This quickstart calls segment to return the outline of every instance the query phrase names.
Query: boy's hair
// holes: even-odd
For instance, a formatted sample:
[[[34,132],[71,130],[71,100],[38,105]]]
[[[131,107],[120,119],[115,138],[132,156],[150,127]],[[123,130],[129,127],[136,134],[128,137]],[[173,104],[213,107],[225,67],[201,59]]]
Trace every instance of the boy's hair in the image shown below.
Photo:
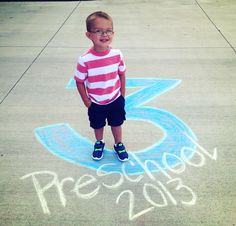
[[[101,11],[96,11],[98,12],[95,12],[89,15],[86,20],[86,27],[88,32],[90,32],[93,25],[94,20],[97,18],[103,18],[108,20],[112,22],[112,26],[113,26],[113,22],[111,17],[106,13]]]

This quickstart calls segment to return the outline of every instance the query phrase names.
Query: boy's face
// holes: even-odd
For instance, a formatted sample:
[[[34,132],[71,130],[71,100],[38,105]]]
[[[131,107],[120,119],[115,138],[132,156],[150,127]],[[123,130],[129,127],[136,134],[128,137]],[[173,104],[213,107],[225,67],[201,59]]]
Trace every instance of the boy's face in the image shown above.
[[[86,32],[86,36],[93,42],[95,51],[102,52],[108,49],[110,44],[111,44],[113,37],[113,28],[112,23],[111,21],[104,18],[96,18],[93,23],[93,25],[90,32]]]

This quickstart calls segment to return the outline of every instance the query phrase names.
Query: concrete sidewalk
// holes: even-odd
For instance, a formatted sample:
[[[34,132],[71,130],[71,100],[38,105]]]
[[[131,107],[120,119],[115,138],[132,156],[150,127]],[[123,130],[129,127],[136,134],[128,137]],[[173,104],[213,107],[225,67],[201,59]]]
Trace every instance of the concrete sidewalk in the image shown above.
[[[94,1],[48,2],[0,2],[0,201],[0,225],[90,225],[95,226],[126,225],[199,226],[232,226],[236,224],[236,154],[235,150],[236,118],[236,32],[235,28],[236,14],[236,2],[232,0],[219,1],[213,0],[187,0],[175,1],[100,0]],[[127,66],[127,120],[124,126],[124,142],[130,154],[130,161],[124,165],[118,162],[112,150],[113,141],[108,127],[105,132],[106,152],[103,160],[97,164],[92,161],[90,155],[94,140],[93,132],[88,125],[87,112],[74,87],[72,79],[76,63],[77,57],[90,47],[91,43],[85,37],[85,19],[91,13],[98,10],[107,11],[114,19],[115,40],[112,46],[122,50]]]

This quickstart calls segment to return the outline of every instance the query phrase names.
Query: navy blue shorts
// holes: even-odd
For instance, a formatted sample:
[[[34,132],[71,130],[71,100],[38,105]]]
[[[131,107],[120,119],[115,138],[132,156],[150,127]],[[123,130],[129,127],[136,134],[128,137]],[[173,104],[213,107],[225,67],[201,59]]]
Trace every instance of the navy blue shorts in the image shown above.
[[[125,119],[126,121],[125,114],[126,114],[125,109],[125,100],[123,96],[121,96],[111,103],[106,105],[100,105],[93,103],[91,105],[88,109],[88,113],[90,124],[90,125],[93,129],[97,129],[102,128],[106,125],[106,119],[107,121],[109,126],[113,126],[113,127],[122,125],[124,121]]]

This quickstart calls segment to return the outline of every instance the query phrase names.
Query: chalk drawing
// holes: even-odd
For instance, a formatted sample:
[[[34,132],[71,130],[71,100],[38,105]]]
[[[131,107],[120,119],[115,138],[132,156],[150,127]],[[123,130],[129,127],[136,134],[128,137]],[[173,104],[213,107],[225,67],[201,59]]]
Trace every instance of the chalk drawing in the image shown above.
[[[132,153],[139,158],[141,162],[143,162],[148,159],[150,161],[154,161],[159,164],[148,169],[151,171],[158,171],[167,169],[167,165],[171,168],[173,166],[182,165],[180,159],[183,148],[185,148],[185,155],[186,159],[191,159],[196,148],[197,138],[189,127],[181,120],[176,116],[164,110],[144,105],[149,101],[161,95],[180,84],[181,80],[169,79],[143,78],[127,78],[127,88],[139,88],[139,90],[132,93],[126,97],[126,106],[127,120],[143,121],[151,123],[161,129],[164,133],[163,138],[155,143],[155,144],[146,148]],[[122,172],[121,163],[118,162],[113,150],[106,149],[104,158],[99,162],[91,160],[91,153],[93,149],[94,142],[82,136],[71,128],[69,124],[63,123],[41,127],[35,129],[35,133],[38,139],[46,149],[60,157],[73,163],[93,169],[97,169],[102,165],[106,165],[102,170],[107,172],[111,171]],[[129,156],[131,161],[127,162],[125,168],[126,174],[140,174],[144,173],[144,169],[137,163],[137,159],[132,155]],[[75,89],[76,87],[74,80],[72,78],[67,85],[67,89]],[[162,157],[164,152],[166,153],[165,158],[166,164],[163,164]],[[178,168],[179,171],[184,170],[184,168]],[[173,157],[173,153],[176,157]]]
[[[132,221],[158,208],[162,208],[171,205],[175,206],[179,205],[192,206],[196,204],[197,196],[193,189],[186,185],[179,175],[183,174],[187,167],[203,167],[206,163],[206,157],[212,160],[217,160],[217,151],[216,147],[212,152],[208,151],[199,144],[196,137],[190,128],[182,121],[174,115],[164,110],[152,107],[144,106],[150,100],[160,95],[177,86],[180,82],[179,80],[163,79],[147,79],[133,78],[127,80],[127,88],[140,88],[139,90],[126,97],[126,104],[127,120],[140,120],[148,122],[162,129],[164,133],[164,137],[153,145],[145,149],[134,152],[130,152],[130,161],[123,163],[118,162],[116,157],[113,151],[106,149],[106,155],[100,162],[92,161],[90,153],[93,149],[93,142],[82,136],[65,123],[51,125],[34,129],[38,139],[46,149],[60,157],[71,162],[96,170],[96,176],[89,174],[85,174],[81,176],[76,180],[71,177],[65,177],[61,181],[55,172],[47,171],[39,171],[27,174],[20,178],[23,180],[31,177],[35,189],[44,214],[50,215],[51,214],[45,193],[52,188],[56,190],[62,207],[66,208],[67,202],[66,195],[63,189],[65,183],[69,183],[72,188],[69,192],[73,192],[78,199],[82,199],[89,200],[97,196],[102,189],[107,189],[116,191],[121,188],[125,182],[136,183],[137,187],[142,189],[143,200],[147,202],[148,207],[143,209],[137,205],[137,201],[140,200],[140,193],[138,193],[139,199],[136,199],[136,194],[130,189],[122,190],[116,197],[115,203],[118,205],[122,202],[128,202],[128,211],[124,208],[124,212],[128,212],[128,218]],[[67,86],[68,89],[75,89],[75,83],[71,79]],[[145,174],[150,180],[150,182],[143,181]],[[41,186],[40,178],[43,174],[44,181]],[[106,183],[101,178],[114,177],[109,180],[106,179]],[[45,177],[50,181],[45,185]],[[106,184],[109,181],[113,184]]]
[[[118,204],[121,197],[122,196],[126,193],[129,195],[129,220],[133,220],[153,210],[154,210],[155,207],[153,206],[147,208],[135,214],[133,213],[134,211],[135,198],[134,193],[130,190],[126,190],[122,192],[121,192],[119,196],[118,196],[116,200],[116,204]]]
[[[21,179],[25,179],[29,177],[32,177],[32,180],[37,194],[39,199],[44,213],[46,214],[50,214],[50,210],[49,210],[47,201],[44,195],[44,193],[52,187],[55,186],[59,196],[61,204],[65,207],[66,205],[66,200],[65,196],[63,192],[63,187],[65,182],[68,181],[74,182],[74,179],[70,177],[65,178],[60,182],[56,173],[49,171],[40,171],[38,172],[34,172],[21,177]],[[53,178],[49,183],[42,187],[37,177],[39,175],[47,175]]]
[[[104,169],[116,163],[102,164],[96,171],[97,177],[90,174],[85,174],[81,176],[76,180],[71,177],[65,177],[61,181],[55,172],[47,171],[38,171],[27,174],[21,177],[22,180],[29,178],[31,178],[38,197],[44,214],[51,215],[46,194],[46,192],[53,188],[57,191],[54,195],[58,195],[59,201],[64,208],[66,207],[67,203],[66,195],[63,188],[64,188],[65,183],[69,183],[72,188],[69,192],[73,192],[78,199],[82,199],[89,200],[97,196],[102,189],[107,189],[116,191],[122,187],[122,185],[128,182],[137,184],[137,187],[142,188],[143,192],[143,197],[142,204],[145,200],[149,205],[147,208],[137,211],[137,207],[140,209],[139,205],[136,205],[136,194],[130,189],[121,191],[117,196],[115,202],[117,205],[121,202],[129,202],[128,213],[129,220],[134,220],[158,208],[162,208],[171,205],[177,206],[178,205],[192,206],[196,204],[197,196],[193,189],[186,185],[179,176],[179,175],[184,173],[187,167],[203,167],[206,163],[206,157],[216,161],[217,157],[217,149],[215,148],[212,152],[208,151],[199,144],[195,143],[198,148],[194,151],[194,155],[200,156],[200,159],[193,159],[189,160],[185,155],[184,149],[183,148],[180,157],[172,153],[172,157],[178,159],[182,166],[170,166],[166,159],[167,154],[164,151],[162,158],[162,163],[168,171],[161,168],[158,162],[153,160],[145,160],[143,163],[136,154],[132,153],[133,158],[140,166],[151,181],[147,183],[143,181],[144,174],[136,175],[129,175],[126,170],[127,164],[121,164],[121,168],[122,172],[118,171],[110,171],[108,172]],[[160,180],[160,175],[151,171],[152,167],[151,166],[156,167],[164,177]],[[106,178],[106,181],[112,181],[113,184],[108,184],[103,181],[102,178]],[[133,161],[129,161],[132,166],[134,165]],[[43,179],[42,185],[40,180],[41,176]],[[47,179],[49,183],[45,184],[45,179]],[[178,196],[175,192],[178,192],[182,195]],[[128,196],[128,200],[122,197],[124,196]],[[173,174],[169,175],[169,170]],[[138,193],[139,199],[140,201],[140,193]],[[175,177],[176,174],[179,177]],[[123,208],[126,213],[127,211]],[[112,180],[107,180],[109,178]]]

